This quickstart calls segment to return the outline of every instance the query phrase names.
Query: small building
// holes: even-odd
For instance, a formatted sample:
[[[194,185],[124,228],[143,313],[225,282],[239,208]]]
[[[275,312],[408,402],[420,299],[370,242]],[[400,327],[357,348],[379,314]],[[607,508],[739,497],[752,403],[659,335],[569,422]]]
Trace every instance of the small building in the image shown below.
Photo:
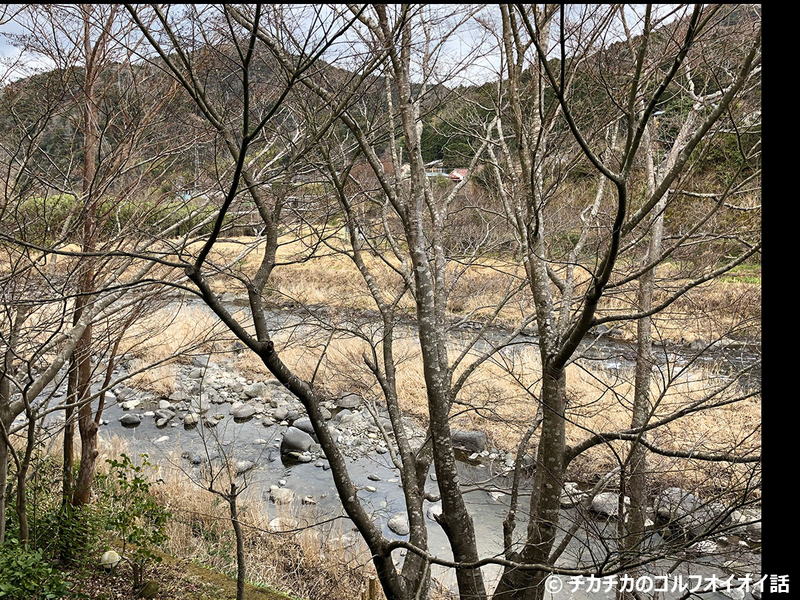
[[[452,181],[459,182],[466,178],[469,174],[469,168],[457,168],[450,172],[449,177]]]
[[[430,177],[441,176],[447,177],[448,175],[447,171],[442,165],[442,161],[441,159],[435,160],[425,164],[425,171],[426,177]]]

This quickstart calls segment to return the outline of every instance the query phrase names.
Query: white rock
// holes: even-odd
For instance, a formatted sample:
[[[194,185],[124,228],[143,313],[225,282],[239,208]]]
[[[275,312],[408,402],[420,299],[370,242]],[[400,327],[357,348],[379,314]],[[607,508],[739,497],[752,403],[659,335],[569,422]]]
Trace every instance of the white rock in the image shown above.
[[[388,525],[389,529],[398,535],[403,536],[408,535],[410,530],[407,514],[408,513],[403,512],[393,515],[389,520]]]
[[[121,559],[120,555],[114,550],[109,550],[104,553],[101,558],[100,564],[105,570],[109,571],[118,565]]]
[[[293,501],[295,496],[294,492],[287,488],[280,488],[276,486],[271,486],[270,491],[270,496],[272,500],[275,504],[289,504]]]
[[[295,519],[290,518],[286,517],[278,517],[271,520],[268,525],[268,530],[271,532],[278,532],[290,530],[296,528],[298,523]]]

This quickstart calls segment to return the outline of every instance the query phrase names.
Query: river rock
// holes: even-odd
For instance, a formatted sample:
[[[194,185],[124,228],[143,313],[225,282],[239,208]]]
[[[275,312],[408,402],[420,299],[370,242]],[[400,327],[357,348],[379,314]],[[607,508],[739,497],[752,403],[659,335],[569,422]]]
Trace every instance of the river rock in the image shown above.
[[[562,508],[569,508],[581,502],[585,498],[587,494],[580,491],[577,483],[573,482],[566,482],[560,496],[560,504]]]
[[[203,395],[193,398],[190,402],[190,410],[194,412],[203,413],[207,412],[210,406],[210,403],[207,395],[203,394]]]
[[[185,426],[193,426],[197,424],[199,420],[198,414],[193,413],[187,413],[183,418],[183,422]]]
[[[235,419],[239,420],[243,420],[251,418],[256,412],[256,408],[254,406],[245,404],[241,404],[231,408],[231,414]]]
[[[313,438],[307,433],[295,427],[289,427],[284,434],[281,442],[280,449],[281,454],[287,454],[291,452],[296,452],[301,453],[307,451],[314,442]]]
[[[268,393],[267,386],[262,382],[255,382],[243,388],[244,394],[249,398],[257,398],[255,397],[264,398]]]
[[[235,466],[235,470],[237,474],[242,474],[250,470],[255,467],[255,463],[253,461],[245,460],[239,460],[241,461],[236,461]]]
[[[204,368],[208,366],[209,361],[209,357],[206,355],[196,356],[192,357],[192,366]]]
[[[277,517],[268,522],[268,530],[274,533],[291,530],[297,527],[298,523],[297,520],[287,517]]]
[[[731,515],[731,520],[733,524],[738,526],[731,532],[742,535],[753,541],[760,541],[762,536],[761,531],[761,511],[758,509],[747,508],[745,509],[733,511]]]
[[[162,400],[164,399],[160,400],[158,404],[158,408],[161,410],[166,410],[170,409],[172,405],[168,400]]]
[[[301,418],[293,422],[293,427],[312,435],[314,434],[314,430],[310,418],[306,417]]]
[[[201,379],[203,376],[203,369],[197,368],[190,370],[188,377],[190,379]]]
[[[454,446],[459,447],[473,453],[479,453],[485,451],[486,437],[485,433],[478,431],[462,431],[454,430],[452,433],[452,439]]]
[[[691,493],[676,487],[672,487],[664,490],[655,498],[654,507],[657,516],[662,522],[682,529],[691,535],[698,535],[721,515],[725,509],[722,505],[711,503],[705,503],[699,498]]]
[[[388,525],[389,529],[398,535],[403,536],[408,535],[410,530],[407,513],[405,512],[400,512],[392,516],[389,520]]]
[[[711,540],[702,540],[691,545],[687,550],[701,556],[713,555],[719,552],[720,548],[718,544]]]
[[[277,505],[290,504],[294,499],[295,495],[293,491],[287,488],[281,488],[274,485],[270,487],[270,499]]]
[[[189,454],[185,457],[194,465],[198,465],[202,464],[206,462],[206,457],[198,452],[194,454]]]
[[[129,410],[133,409],[137,407],[142,403],[142,399],[134,399],[127,401],[123,402],[119,405],[125,410]]]
[[[169,395],[169,399],[173,402],[183,402],[189,399],[189,397],[184,390],[176,390]]]
[[[355,431],[361,430],[367,427],[367,423],[362,414],[358,412],[356,413],[347,410],[337,414],[337,415],[333,422],[340,426],[345,427],[345,426]]]
[[[350,393],[341,396],[337,398],[336,403],[337,407],[344,409],[350,409],[358,407],[362,403],[362,398],[356,394]]]
[[[596,495],[592,500],[590,507],[590,511],[606,517],[617,517],[619,514],[619,494],[615,492],[604,492]],[[630,498],[625,496],[623,500],[624,505],[630,505]]]
[[[135,414],[125,414],[118,419],[120,423],[125,426],[135,426],[139,425],[142,419],[141,415]]]
[[[437,517],[441,517],[443,510],[441,502],[439,502],[429,506],[426,511],[426,515],[429,520],[437,522]]]

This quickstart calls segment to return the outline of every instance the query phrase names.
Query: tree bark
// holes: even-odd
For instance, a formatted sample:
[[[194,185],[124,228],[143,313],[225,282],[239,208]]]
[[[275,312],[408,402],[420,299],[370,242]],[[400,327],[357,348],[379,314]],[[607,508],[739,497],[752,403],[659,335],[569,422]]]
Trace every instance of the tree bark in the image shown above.
[[[98,107],[95,96],[95,85],[97,74],[97,46],[93,44],[91,36],[91,5],[83,5],[84,32],[83,37],[85,64],[85,76],[83,92],[83,127],[84,143],[83,147],[82,196],[84,201],[83,222],[83,248],[86,253],[94,250],[95,223],[95,200],[92,187],[94,183],[96,171],[96,156],[99,144],[98,125]],[[89,502],[97,454],[97,435],[98,427],[93,418],[92,404],[89,400],[92,375],[91,364],[92,342],[92,323],[86,327],[76,350],[77,376],[77,391],[80,404],[78,410],[78,422],[81,441],[81,461],[72,499],[73,506],[81,506]],[[81,308],[90,301],[93,290],[94,269],[89,258],[81,280],[80,296]]]
[[[236,596],[237,600],[244,600],[246,568],[245,562],[244,539],[243,531],[240,523],[238,519],[237,506],[237,501],[238,495],[236,483],[231,483],[230,492],[227,498],[230,510],[230,514],[236,540],[237,581],[237,592]]]

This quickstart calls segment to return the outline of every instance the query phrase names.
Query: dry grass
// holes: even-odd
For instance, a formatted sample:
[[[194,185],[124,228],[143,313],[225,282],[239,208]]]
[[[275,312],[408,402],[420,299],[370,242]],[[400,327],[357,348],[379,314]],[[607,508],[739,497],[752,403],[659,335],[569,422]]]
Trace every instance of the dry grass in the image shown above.
[[[541,371],[540,358],[537,347],[531,346],[511,354],[499,354],[482,364],[472,375],[460,393],[452,412],[452,428],[485,430],[493,448],[515,452],[521,438],[537,413]],[[380,390],[363,357],[373,358],[373,350],[366,341],[343,333],[332,337],[305,327],[300,330],[284,329],[273,338],[283,361],[301,378],[314,381],[315,387],[330,398],[346,392],[357,392],[368,398],[381,398]],[[633,384],[616,372],[573,365],[568,366],[568,411],[567,444],[574,445],[598,432],[616,432],[630,427]],[[734,448],[741,453],[756,451],[760,443],[759,434],[748,437],[760,424],[760,402],[751,400],[691,414],[653,433],[651,441],[664,448],[713,452]],[[224,343],[215,340],[214,317],[205,309],[184,306],[178,313],[164,311],[155,314],[132,330],[125,349],[137,358],[134,367],[173,356],[191,347],[208,352]],[[397,388],[401,409],[426,426],[428,408],[419,343],[406,330],[398,330],[394,353],[397,364]],[[660,399],[652,419],[659,419],[708,394],[719,381],[716,373],[696,368],[687,378],[671,381],[666,392],[655,377],[650,396]],[[705,486],[724,487],[719,463],[667,460],[654,455],[652,461],[654,474],[666,483],[685,477]],[[613,442],[595,447],[574,462],[573,468],[578,476],[588,480],[615,467],[626,452],[626,443]],[[135,376],[130,384],[167,396],[174,388],[174,366],[167,363]],[[235,357],[234,366],[243,376],[257,380],[273,377],[255,354],[245,351]],[[740,476],[743,468],[733,468],[723,475],[729,481]],[[457,357],[460,349],[454,344],[450,351],[450,361]],[[454,377],[471,361],[469,356]],[[535,452],[535,437],[529,452]]]
[[[538,349],[530,347],[512,356],[501,355],[480,365],[465,385],[452,412],[451,426],[456,429],[474,429],[486,432],[492,446],[505,451],[516,451],[521,438],[536,414],[541,372]],[[590,369],[572,364],[567,369],[568,390],[567,443],[574,446],[596,433],[621,431],[630,427],[634,383],[617,372],[594,368]],[[650,436],[653,442],[666,449],[706,452],[724,452],[730,449],[740,454],[757,452],[760,445],[760,399],[751,399],[690,414],[661,428]],[[352,390],[368,398],[380,396],[374,378],[361,357],[371,356],[369,344],[351,337],[331,340],[323,359],[319,360],[321,350],[303,345],[287,345],[280,348],[282,359],[293,367],[301,378],[315,377],[315,384],[333,396]],[[719,489],[749,471],[746,467],[738,466],[722,469],[720,463],[664,458],[654,454],[651,463],[654,478],[662,485],[680,484]],[[655,378],[652,385],[651,397],[658,400],[651,419],[659,420],[711,394],[719,385],[718,374],[699,367],[684,377],[675,376],[666,387]],[[427,401],[420,349],[415,341],[407,339],[396,342],[398,395],[401,409],[422,424],[427,424]],[[625,442],[613,442],[595,447],[577,460],[573,466],[575,476],[588,480],[612,470],[627,453]],[[255,377],[269,376],[262,363],[246,352],[238,361],[237,367]],[[710,397],[715,403],[732,396],[739,390],[735,387],[727,392]],[[457,356],[456,350],[451,350],[451,360]],[[529,451],[535,452],[535,437]]]
[[[655,318],[661,339],[677,342],[718,339],[738,330],[754,337],[760,335],[761,285],[719,279],[700,286],[669,306]],[[328,251],[309,259],[307,247],[295,238],[283,237],[278,253],[278,261],[304,260],[276,268],[271,276],[269,291],[275,300],[341,309],[375,309],[375,304],[360,273],[348,257]],[[461,264],[451,263],[448,268],[448,278],[458,274],[459,280],[449,299],[448,309],[453,317],[488,318],[505,297],[509,289],[519,284],[524,274],[520,264],[508,259],[483,257],[464,269]],[[217,243],[211,256],[224,265],[240,255],[249,244],[253,248],[234,269],[236,273],[245,276],[254,274],[263,256],[263,246],[254,237]],[[635,288],[617,290],[605,297],[598,309],[598,317],[637,313]],[[534,309],[529,290],[524,289],[505,305],[495,320],[502,326],[516,326],[524,314],[531,314]],[[401,288],[401,279],[384,261],[366,254],[365,260],[382,290],[389,296]],[[675,290],[688,282],[670,263],[657,268],[657,276],[665,278],[669,286],[657,291],[655,302],[663,301]],[[214,283],[217,291],[244,290],[242,283],[234,278],[220,276]],[[586,272],[577,270],[576,292],[579,297],[590,282]],[[635,339],[635,323],[624,323],[616,334],[628,339]],[[408,294],[400,303],[400,310],[411,314],[415,308]],[[397,268],[398,262],[391,257],[390,264]],[[563,276],[563,270],[555,269]]]
[[[141,371],[132,376],[127,382],[131,387],[153,392],[162,396],[167,396],[175,390],[175,363],[188,363],[191,359],[191,355],[212,352],[225,343],[222,329],[218,320],[208,308],[196,306],[181,306],[164,308],[137,320],[125,333],[120,346],[120,352],[132,360],[130,372]]]

